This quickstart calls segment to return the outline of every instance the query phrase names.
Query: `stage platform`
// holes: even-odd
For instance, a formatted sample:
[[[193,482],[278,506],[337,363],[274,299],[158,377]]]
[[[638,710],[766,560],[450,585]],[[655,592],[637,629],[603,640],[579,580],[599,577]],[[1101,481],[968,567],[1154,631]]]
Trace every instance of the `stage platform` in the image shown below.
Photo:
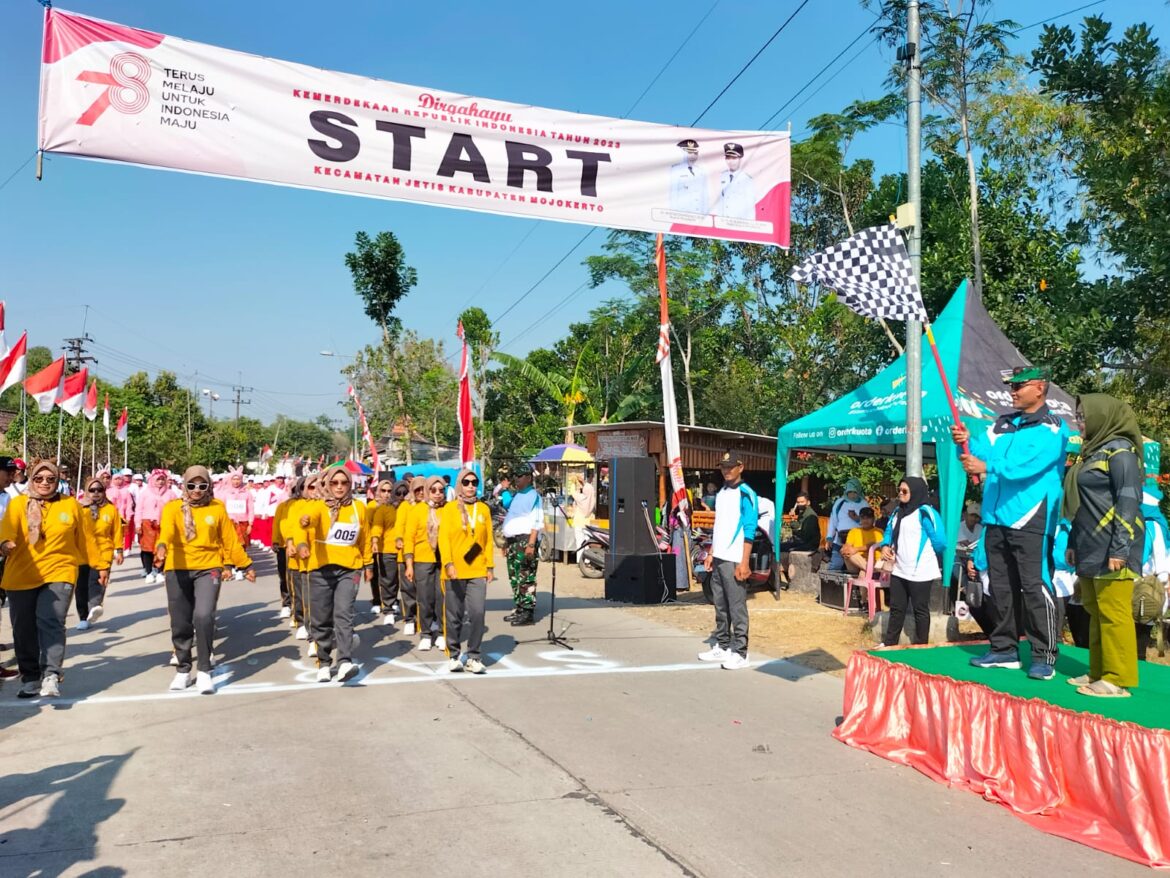
[[[902,648],[854,653],[848,665],[842,721],[833,734],[841,741],[914,768],[942,783],[971,790],[1003,805],[1038,829],[1155,867],[1170,868],[1170,666],[1141,664],[1140,684],[1129,699],[1102,699],[1081,695],[1064,681],[1087,672],[1088,651],[1062,646],[1055,680],[1043,682],[1027,679],[1029,648],[1021,644],[1022,670],[971,668],[967,660],[986,651],[987,644],[974,644]]]

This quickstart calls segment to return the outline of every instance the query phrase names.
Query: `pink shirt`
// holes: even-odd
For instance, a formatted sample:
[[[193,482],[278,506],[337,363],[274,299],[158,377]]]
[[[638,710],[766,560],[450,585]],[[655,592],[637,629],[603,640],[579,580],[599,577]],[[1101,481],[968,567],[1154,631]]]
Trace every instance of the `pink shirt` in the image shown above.
[[[160,491],[153,486],[147,486],[140,490],[137,500],[137,509],[138,521],[149,521],[160,522],[162,509],[171,499],[177,499],[179,495],[170,488],[166,487]]]

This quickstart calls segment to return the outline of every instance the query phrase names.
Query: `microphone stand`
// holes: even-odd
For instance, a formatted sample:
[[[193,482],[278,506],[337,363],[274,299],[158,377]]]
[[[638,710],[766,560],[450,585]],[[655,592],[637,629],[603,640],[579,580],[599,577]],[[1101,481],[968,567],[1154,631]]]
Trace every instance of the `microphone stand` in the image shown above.
[[[557,552],[556,547],[557,515],[558,511],[563,519],[565,516],[557,495],[550,493],[549,497],[553,506],[553,514],[554,522],[552,550],[550,554],[552,558],[549,625],[545,637],[526,640],[520,640],[514,639],[515,644],[540,643],[544,642],[573,651],[575,649],[564,636],[572,622],[567,622],[558,634],[555,629]]]

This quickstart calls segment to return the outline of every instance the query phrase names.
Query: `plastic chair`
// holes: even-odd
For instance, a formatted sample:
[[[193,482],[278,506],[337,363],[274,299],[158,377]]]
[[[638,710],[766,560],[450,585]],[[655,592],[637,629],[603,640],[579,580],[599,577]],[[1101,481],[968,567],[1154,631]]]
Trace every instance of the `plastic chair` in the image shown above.
[[[867,561],[864,573],[845,579],[845,592],[843,597],[844,615],[848,615],[850,603],[855,589],[865,589],[868,597],[868,619],[872,622],[875,616],[876,594],[877,590],[889,587],[889,573],[876,573],[874,567],[878,546],[874,544],[869,546],[867,552]]]

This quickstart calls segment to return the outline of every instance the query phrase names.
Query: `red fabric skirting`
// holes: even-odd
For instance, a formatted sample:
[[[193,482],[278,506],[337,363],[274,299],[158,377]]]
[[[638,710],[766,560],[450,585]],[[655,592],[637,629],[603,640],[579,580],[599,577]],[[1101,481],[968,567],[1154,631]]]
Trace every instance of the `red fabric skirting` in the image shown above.
[[[843,720],[833,735],[842,742],[912,767],[935,780],[975,792],[1006,807],[1037,829],[1155,867],[1170,868],[1170,732],[1066,710],[1035,699],[1024,699],[991,690],[984,686],[934,675],[858,651],[850,658],[846,679]]]

